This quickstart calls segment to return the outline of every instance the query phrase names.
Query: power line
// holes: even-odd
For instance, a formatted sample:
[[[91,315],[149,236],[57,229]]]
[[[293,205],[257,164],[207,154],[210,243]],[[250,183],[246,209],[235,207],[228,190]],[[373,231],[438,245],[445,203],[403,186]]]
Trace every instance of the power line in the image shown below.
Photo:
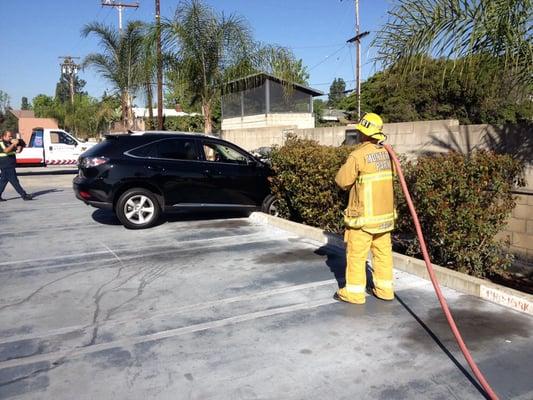
[[[344,45],[329,55],[327,56],[322,60],[308,69],[308,71],[310,71],[327,61],[328,59],[339,52],[346,47],[346,44],[344,44]]]
[[[333,44],[316,45],[304,46],[283,46],[285,47],[292,50],[297,49],[304,49],[323,48],[328,48],[337,47],[343,43],[335,43]]]

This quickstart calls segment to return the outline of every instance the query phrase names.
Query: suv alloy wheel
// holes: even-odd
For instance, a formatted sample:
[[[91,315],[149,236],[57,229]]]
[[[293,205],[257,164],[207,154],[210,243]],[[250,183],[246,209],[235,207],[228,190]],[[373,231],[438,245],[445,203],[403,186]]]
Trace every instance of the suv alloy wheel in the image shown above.
[[[140,188],[134,188],[128,190],[122,194],[117,202],[115,211],[118,218],[125,227],[131,229],[144,229],[152,226],[159,220],[160,212],[160,208],[157,200],[154,194],[148,190]]]
[[[274,216],[279,217],[280,212],[279,211],[279,201],[276,197],[272,195],[268,195],[263,202],[261,209],[261,211],[267,214]]]

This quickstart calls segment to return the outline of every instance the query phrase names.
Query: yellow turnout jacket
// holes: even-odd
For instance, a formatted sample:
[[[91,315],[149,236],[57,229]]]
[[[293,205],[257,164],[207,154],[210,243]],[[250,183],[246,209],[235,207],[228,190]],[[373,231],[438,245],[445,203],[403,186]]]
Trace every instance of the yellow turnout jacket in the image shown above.
[[[338,186],[344,190],[350,190],[348,206],[345,212],[345,223],[348,228],[361,229],[372,234],[387,232],[393,230],[396,214],[394,209],[393,190],[393,172],[389,155],[383,147],[370,142],[363,142],[349,156],[347,160],[338,172],[335,179]]]

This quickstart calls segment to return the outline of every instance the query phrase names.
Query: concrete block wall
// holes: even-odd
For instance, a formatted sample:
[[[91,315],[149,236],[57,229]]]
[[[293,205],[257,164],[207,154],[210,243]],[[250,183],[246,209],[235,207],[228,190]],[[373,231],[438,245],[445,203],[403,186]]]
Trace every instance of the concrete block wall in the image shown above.
[[[287,125],[283,126],[261,128],[241,129],[223,130],[221,134],[222,138],[238,145],[247,150],[252,150],[264,146],[283,145],[288,134],[294,134],[300,137],[315,140],[324,145],[338,146],[344,141],[345,137],[346,127],[342,126],[334,127],[326,127],[307,129],[300,129],[295,125]]]
[[[533,262],[533,191],[521,191],[517,193],[516,207],[514,209],[505,229],[497,237],[501,239],[509,239],[511,246],[511,251],[521,259],[528,262]]]

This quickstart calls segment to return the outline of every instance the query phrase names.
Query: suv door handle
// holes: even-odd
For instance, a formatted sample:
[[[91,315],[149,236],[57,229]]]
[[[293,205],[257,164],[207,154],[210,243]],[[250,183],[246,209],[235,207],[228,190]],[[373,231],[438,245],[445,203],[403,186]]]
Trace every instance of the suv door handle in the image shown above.
[[[163,172],[166,170],[162,167],[157,167],[149,165],[147,168],[153,171],[158,172]]]

